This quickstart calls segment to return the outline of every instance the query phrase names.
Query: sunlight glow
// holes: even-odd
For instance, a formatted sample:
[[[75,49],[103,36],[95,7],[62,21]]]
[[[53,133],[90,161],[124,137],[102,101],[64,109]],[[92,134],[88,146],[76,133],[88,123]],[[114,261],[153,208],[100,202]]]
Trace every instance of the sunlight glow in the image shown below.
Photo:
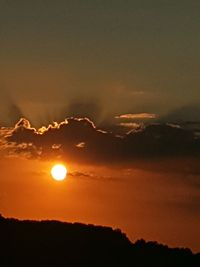
[[[65,179],[67,175],[67,168],[62,164],[57,164],[53,166],[51,170],[51,174],[54,180],[59,181],[61,181]]]

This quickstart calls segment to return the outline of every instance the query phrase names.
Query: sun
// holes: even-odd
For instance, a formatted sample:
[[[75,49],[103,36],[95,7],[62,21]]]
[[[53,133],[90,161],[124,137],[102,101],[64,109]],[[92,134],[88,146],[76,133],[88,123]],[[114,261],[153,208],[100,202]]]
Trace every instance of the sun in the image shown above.
[[[51,174],[54,180],[59,181],[61,181],[65,179],[67,175],[67,168],[62,164],[57,164],[53,166],[51,170]]]

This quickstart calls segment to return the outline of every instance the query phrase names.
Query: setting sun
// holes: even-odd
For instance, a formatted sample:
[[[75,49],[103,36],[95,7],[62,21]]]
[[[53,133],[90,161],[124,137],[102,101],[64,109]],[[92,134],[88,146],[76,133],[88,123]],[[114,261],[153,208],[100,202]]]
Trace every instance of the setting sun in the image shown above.
[[[67,168],[62,164],[57,164],[53,166],[51,170],[51,174],[54,180],[59,181],[61,181],[65,179],[67,175]]]

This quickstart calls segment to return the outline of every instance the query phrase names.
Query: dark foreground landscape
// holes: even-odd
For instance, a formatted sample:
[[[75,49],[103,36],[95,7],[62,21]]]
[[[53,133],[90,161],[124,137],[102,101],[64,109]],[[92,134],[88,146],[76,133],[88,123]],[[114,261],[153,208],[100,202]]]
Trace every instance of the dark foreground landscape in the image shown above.
[[[129,240],[120,230],[114,230],[108,227],[88,225],[77,223],[64,223],[57,221],[20,221],[16,219],[6,219],[0,215],[0,266],[3,267],[25,266],[29,267],[52,266],[57,267],[62,266],[77,267],[81,266],[108,267],[145,266],[164,267],[189,266],[187,267],[200,266],[200,254],[193,254],[189,249],[175,248],[172,249],[154,242],[147,242],[140,240],[133,244]]]

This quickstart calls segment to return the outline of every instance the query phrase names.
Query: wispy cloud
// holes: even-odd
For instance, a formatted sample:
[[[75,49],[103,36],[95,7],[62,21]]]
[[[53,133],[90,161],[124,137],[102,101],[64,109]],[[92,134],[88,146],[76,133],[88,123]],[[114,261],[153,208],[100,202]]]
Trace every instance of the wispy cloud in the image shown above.
[[[115,118],[118,119],[137,119],[135,120],[142,119],[154,119],[158,117],[156,114],[150,113],[127,113],[129,114],[124,114],[116,116]]]
[[[141,128],[141,124],[133,122],[123,122],[118,124],[120,125],[120,126],[128,128],[135,129]]]
[[[99,174],[99,176],[97,173],[93,173],[83,172],[75,171],[73,172],[69,172],[68,175],[75,178],[82,179],[96,180],[103,181],[107,181],[105,182],[109,181],[111,182],[115,181],[113,182],[119,181],[119,178],[117,177],[111,177],[113,176]]]

